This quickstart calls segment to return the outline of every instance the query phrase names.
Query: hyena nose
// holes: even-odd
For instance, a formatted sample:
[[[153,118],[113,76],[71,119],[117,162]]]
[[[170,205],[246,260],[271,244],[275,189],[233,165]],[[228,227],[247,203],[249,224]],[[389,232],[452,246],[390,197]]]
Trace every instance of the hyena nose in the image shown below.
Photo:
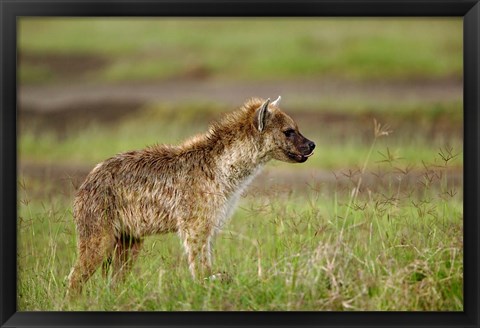
[[[311,152],[312,151],[315,149],[315,143],[311,141],[308,142],[308,146]]]

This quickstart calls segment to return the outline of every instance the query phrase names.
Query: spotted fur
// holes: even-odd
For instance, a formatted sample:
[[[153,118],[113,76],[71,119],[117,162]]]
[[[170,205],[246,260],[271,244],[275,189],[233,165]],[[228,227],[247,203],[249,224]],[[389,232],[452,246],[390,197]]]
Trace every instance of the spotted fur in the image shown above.
[[[78,290],[103,262],[105,275],[112,263],[115,276],[122,276],[127,272],[140,249],[145,236],[172,232],[176,232],[182,240],[187,256],[190,271],[193,277],[211,272],[211,250],[213,238],[232,214],[239,197],[254,177],[271,158],[289,162],[302,162],[313,153],[313,143],[301,135],[295,122],[278,108],[278,101],[269,105],[269,100],[251,99],[240,108],[211,125],[207,133],[193,137],[179,146],[157,145],[145,149],[121,153],[100,163],[92,170],[78,190],[74,203],[74,216],[78,238],[78,258],[69,276],[69,289]],[[296,136],[287,136],[286,129],[294,131]]]

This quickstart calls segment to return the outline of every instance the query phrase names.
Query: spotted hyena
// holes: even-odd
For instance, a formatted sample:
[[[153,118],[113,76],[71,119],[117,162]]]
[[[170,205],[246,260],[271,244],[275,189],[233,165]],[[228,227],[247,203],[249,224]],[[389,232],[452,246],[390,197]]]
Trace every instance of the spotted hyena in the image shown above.
[[[144,236],[172,232],[176,232],[181,239],[186,253],[190,272],[194,278],[211,273],[212,239],[232,214],[238,199],[247,186],[269,160],[273,159],[294,163],[303,163],[312,155],[315,144],[301,134],[295,121],[279,109],[280,97],[273,102],[256,99],[249,100],[239,109],[212,124],[205,134],[195,136],[178,146],[156,145],[145,149],[121,153],[98,164],[89,174],[79,189],[74,202],[74,216],[78,238],[78,258],[69,275],[69,289],[78,290],[103,262],[104,274],[111,266],[115,277],[122,276],[129,270],[142,245]]]

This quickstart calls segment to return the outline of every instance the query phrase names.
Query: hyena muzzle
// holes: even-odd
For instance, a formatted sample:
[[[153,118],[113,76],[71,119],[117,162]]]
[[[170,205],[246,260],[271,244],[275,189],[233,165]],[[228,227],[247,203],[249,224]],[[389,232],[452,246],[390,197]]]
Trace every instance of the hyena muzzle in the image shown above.
[[[145,236],[176,231],[182,241],[187,257],[190,272],[194,278],[211,274],[212,256],[212,244],[214,237],[232,214],[240,195],[258,172],[271,159],[294,163],[304,163],[312,154],[316,145],[301,134],[295,121],[279,109],[280,97],[273,102],[269,100],[251,99],[240,108],[211,125],[207,133],[193,137],[179,146],[157,145],[140,150],[121,153],[98,164],[89,174],[76,194],[73,213],[77,231],[78,258],[69,275],[69,289],[77,292],[102,263],[105,276],[111,268],[115,279],[124,276],[130,269],[141,248]]]

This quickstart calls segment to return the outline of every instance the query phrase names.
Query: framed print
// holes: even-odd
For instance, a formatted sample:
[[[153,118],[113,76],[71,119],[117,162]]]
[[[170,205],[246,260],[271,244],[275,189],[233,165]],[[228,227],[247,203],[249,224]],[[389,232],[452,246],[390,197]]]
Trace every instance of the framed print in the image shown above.
[[[249,3],[226,1],[172,2],[3,1],[1,5],[2,27],[1,194],[1,287],[0,320],[2,327],[51,326],[376,326],[478,326],[478,238],[479,10],[478,1],[430,1],[365,1],[261,2]]]

